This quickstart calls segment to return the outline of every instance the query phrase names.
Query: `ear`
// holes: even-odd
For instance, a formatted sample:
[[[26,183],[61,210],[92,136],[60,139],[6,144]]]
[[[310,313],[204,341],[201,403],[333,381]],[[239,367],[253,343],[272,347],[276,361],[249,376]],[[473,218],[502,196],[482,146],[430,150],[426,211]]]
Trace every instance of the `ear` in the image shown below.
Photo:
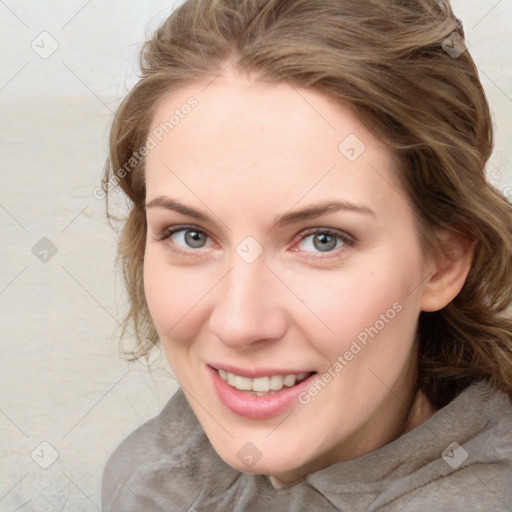
[[[429,267],[430,271],[428,280],[423,290],[421,305],[422,311],[431,312],[440,310],[452,301],[461,291],[471,267],[475,249],[476,241],[463,236],[462,234],[451,231],[443,231],[437,234],[440,240],[438,253],[431,257]]]

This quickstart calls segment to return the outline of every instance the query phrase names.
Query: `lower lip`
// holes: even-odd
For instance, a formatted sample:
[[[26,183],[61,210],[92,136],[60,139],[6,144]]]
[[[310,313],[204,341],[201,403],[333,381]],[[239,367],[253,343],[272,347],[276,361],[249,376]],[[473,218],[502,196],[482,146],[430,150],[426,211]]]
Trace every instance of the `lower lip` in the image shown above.
[[[290,388],[284,388],[272,395],[262,396],[249,395],[234,388],[222,380],[218,372],[209,366],[207,368],[211,376],[214,388],[220,401],[226,407],[233,413],[246,418],[258,420],[265,419],[277,416],[298,403],[298,395],[309,387],[316,376],[315,373],[298,384]]]

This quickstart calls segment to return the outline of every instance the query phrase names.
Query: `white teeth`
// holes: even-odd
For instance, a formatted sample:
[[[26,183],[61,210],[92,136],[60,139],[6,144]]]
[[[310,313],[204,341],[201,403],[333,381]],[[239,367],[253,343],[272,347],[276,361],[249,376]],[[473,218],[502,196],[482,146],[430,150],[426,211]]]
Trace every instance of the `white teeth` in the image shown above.
[[[270,378],[268,377],[262,377],[258,378],[252,379],[252,388],[250,388],[254,391],[261,392],[268,392],[270,389]]]
[[[236,375],[235,378],[235,387],[240,390],[249,391],[253,390],[252,389],[252,379]]]
[[[279,390],[283,388],[284,384],[284,377],[275,375],[270,377],[270,389],[273,390]]]
[[[295,385],[296,377],[296,375],[292,375],[294,374],[285,376],[284,381],[284,385],[288,387],[291,387]]]
[[[251,379],[251,378],[244,377],[219,369],[219,374],[222,380],[239,390],[249,392],[253,392],[258,396],[262,396],[270,392],[281,390],[284,387],[291,387],[300,382],[310,375],[308,373],[290,374],[285,376],[275,375]]]

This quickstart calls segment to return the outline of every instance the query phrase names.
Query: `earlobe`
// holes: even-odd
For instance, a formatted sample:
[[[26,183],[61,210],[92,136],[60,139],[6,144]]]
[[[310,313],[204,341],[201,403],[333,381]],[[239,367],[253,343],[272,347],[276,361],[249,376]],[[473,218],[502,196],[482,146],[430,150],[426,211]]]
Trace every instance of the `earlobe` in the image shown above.
[[[445,231],[439,235],[440,243],[438,253],[431,259],[429,276],[424,287],[421,304],[422,311],[431,312],[440,310],[452,301],[461,291],[471,267],[475,249],[476,241],[457,233]]]

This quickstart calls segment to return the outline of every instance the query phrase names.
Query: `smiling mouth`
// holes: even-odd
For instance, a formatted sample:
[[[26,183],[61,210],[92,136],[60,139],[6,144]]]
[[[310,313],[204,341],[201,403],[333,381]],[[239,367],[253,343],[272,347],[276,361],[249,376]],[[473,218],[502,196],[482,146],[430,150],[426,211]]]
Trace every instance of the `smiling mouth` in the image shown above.
[[[244,377],[221,369],[216,369],[221,379],[230,386],[248,395],[259,396],[269,396],[277,393],[284,388],[291,388],[308,378],[317,372],[302,373],[283,375],[276,375],[253,378]]]

